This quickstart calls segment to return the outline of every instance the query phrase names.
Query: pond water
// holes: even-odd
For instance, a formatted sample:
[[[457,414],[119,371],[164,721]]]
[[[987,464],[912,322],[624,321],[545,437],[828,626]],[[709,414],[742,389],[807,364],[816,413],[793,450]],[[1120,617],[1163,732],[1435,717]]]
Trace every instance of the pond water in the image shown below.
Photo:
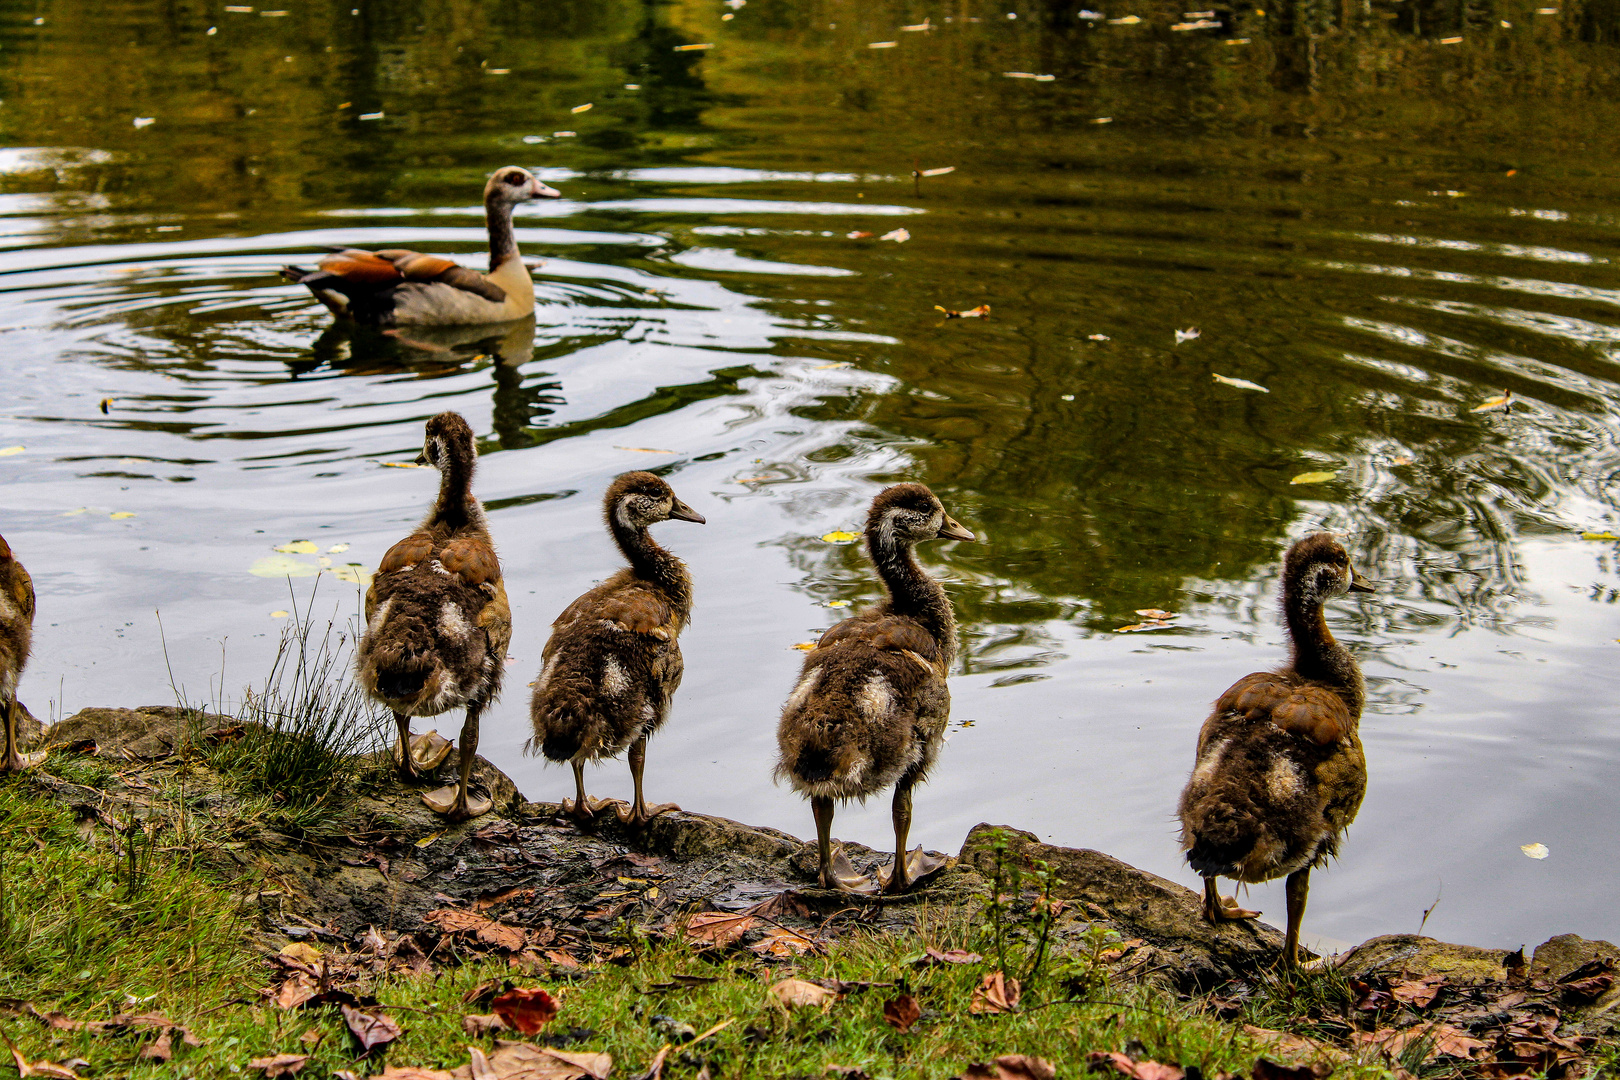
[[[1281,660],[1274,577],[1289,540],[1318,527],[1338,529],[1379,593],[1333,604],[1330,623],[1365,665],[1370,792],[1337,864],[1314,878],[1306,930],[1341,941],[1416,930],[1508,948],[1563,932],[1620,935],[1619,575],[1620,533],[1620,9],[1610,0],[1542,8],[1516,0],[1306,0],[1198,14],[1141,0],[1005,0],[509,0],[504,4],[275,0],[276,7],[36,0],[0,17],[0,348],[0,524],[41,594],[35,650],[21,694],[37,714],[172,700],[171,678],[199,700],[262,678],[290,605],[288,581],[248,573],[280,543],[311,538],[334,565],[372,566],[431,500],[434,473],[382,467],[414,456],[426,416],[455,408],[482,440],[479,477],[516,611],[509,690],[485,721],[482,749],[534,799],[567,793],[569,774],[522,756],[528,691],[552,617],[617,561],[600,523],[599,492],[621,470],[656,467],[709,523],[658,530],[693,569],[698,597],[675,714],[649,751],[649,798],[814,835],[807,805],[770,781],[775,721],[807,639],[879,591],[858,549],[819,538],[858,525],[871,495],[897,478],[925,481],[982,541],[924,551],[955,599],[965,638],[949,745],[916,802],[915,840],[950,851],[979,820],[1015,824],[1197,885],[1177,851],[1173,809],[1208,703],[1235,678]],[[477,198],[489,170],[530,166],[566,198],[520,209],[519,238],[541,295],[533,326],[394,336],[347,332],[275,269],[333,244],[408,245],[478,263],[485,244]],[[886,799],[840,811],[834,832],[881,847],[891,842]],[[353,612],[358,590],[329,574],[290,582],[299,604]],[[627,769],[615,762],[589,777],[594,793],[628,795]],[[1146,607],[1177,612],[1171,628],[1117,634]],[[1281,918],[1282,889],[1265,887],[1251,904]],[[983,303],[989,319],[941,318]]]

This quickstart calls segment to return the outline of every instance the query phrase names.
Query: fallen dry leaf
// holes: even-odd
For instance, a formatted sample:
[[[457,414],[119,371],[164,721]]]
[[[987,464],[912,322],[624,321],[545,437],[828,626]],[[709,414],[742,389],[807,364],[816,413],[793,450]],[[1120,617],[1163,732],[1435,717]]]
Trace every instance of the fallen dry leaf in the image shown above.
[[[1481,413],[1499,410],[1509,410],[1514,400],[1512,392],[1506,392],[1502,395],[1488,399],[1479,405],[1470,409],[1470,413]]]
[[[838,996],[832,991],[817,984],[797,979],[785,979],[771,986],[771,992],[781,1004],[789,1008],[812,1006],[824,1007],[830,1004]]]
[[[557,1015],[557,1004],[547,991],[541,988],[521,988],[515,987],[492,999],[490,1004],[493,1012],[506,1024],[527,1035],[536,1034]]]
[[[282,1077],[294,1077],[304,1066],[308,1059],[308,1055],[290,1054],[283,1053],[268,1057],[252,1059],[247,1066],[251,1069],[261,1071],[264,1075],[265,1080],[275,1080]]]
[[[1138,623],[1131,624],[1114,629],[1114,633],[1129,633],[1150,631],[1172,627],[1172,623],[1166,620],[1151,619]]]
[[[1535,860],[1543,860],[1549,857],[1551,851],[1543,844],[1538,842],[1521,846],[1521,851],[1528,857]]]
[[[784,958],[801,955],[816,948],[815,942],[806,936],[785,928],[773,927],[767,929],[762,940],[748,948],[756,954],[773,956]]]
[[[31,1063],[26,1060],[8,1036],[5,1041],[9,1049],[20,1079],[31,1077],[44,1077],[50,1080],[79,1080],[77,1073],[70,1067],[51,1062],[39,1061]]]
[[[1056,1068],[1046,1059],[1018,1054],[998,1056],[990,1065],[973,1063],[961,1075],[961,1080],[1055,1080]]]
[[[462,1029],[469,1037],[476,1038],[494,1034],[499,1031],[507,1029],[507,1025],[497,1014],[469,1014],[462,1016]]]
[[[1392,996],[1397,1000],[1420,1009],[1432,1003],[1446,980],[1444,975],[1431,975],[1415,980],[1391,982],[1389,989]]]
[[[728,912],[703,912],[692,916],[688,922],[685,930],[688,941],[695,943],[707,943],[725,947],[735,943],[746,932],[757,924],[758,920],[752,916]]]
[[[340,1007],[345,1022],[353,1036],[367,1054],[377,1046],[384,1046],[399,1038],[403,1032],[394,1020],[385,1013],[362,1010],[345,1004]]]
[[[941,312],[946,319],[957,318],[982,318],[990,316],[991,310],[989,304],[982,304],[973,308],[959,311],[948,309],[939,305],[935,305],[935,310]]]
[[[1149,1060],[1137,1061],[1124,1053],[1114,1052],[1093,1052],[1086,1058],[1092,1067],[1112,1068],[1120,1074],[1133,1080],[1183,1080],[1185,1073],[1181,1068]]]
[[[1020,997],[1020,986],[1017,978],[1009,978],[999,971],[984,975],[980,984],[972,993],[969,1011],[975,1014],[997,1014],[1015,1011]]]
[[[921,1013],[920,1007],[913,996],[907,994],[903,994],[883,1004],[882,1014],[885,1022],[903,1034],[907,1033],[920,1017]]]
[[[454,908],[440,908],[423,915],[423,921],[439,927],[442,932],[471,934],[479,941],[509,952],[519,952],[527,942],[527,935],[522,929],[504,924],[474,913]]]
[[[1332,1073],[1332,1068],[1322,1063],[1298,1066],[1283,1065],[1262,1057],[1257,1059],[1253,1071],[1253,1080],[1323,1080]]]
[[[594,1080],[606,1080],[612,1069],[612,1056],[607,1053],[585,1052],[573,1053],[560,1050],[547,1048],[544,1053],[557,1060],[581,1070]]]
[[[1343,1060],[1347,1058],[1345,1052],[1329,1044],[1291,1033],[1244,1024],[1242,1030],[1252,1038],[1278,1053],[1292,1057],[1311,1058],[1321,1057],[1333,1060]]]
[[[938,950],[929,946],[925,951],[924,957],[916,962],[918,967],[941,964],[961,964],[978,963],[984,958],[979,954],[960,949]]]

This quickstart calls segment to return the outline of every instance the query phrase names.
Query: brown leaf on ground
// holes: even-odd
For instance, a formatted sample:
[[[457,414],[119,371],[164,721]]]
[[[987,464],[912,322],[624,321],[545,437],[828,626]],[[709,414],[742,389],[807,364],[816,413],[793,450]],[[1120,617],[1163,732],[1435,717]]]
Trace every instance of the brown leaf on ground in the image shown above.
[[[410,1066],[389,1066],[381,1073],[373,1075],[369,1080],[458,1080],[458,1074],[447,1070],[441,1070]],[[358,1074],[349,1070],[338,1070],[333,1074],[341,1080],[360,1080]]]
[[[164,1028],[155,1041],[142,1048],[138,1057],[143,1060],[151,1060],[163,1063],[169,1063],[173,1056],[173,1048],[171,1038],[172,1028]]]
[[[1116,1052],[1093,1052],[1086,1057],[1091,1068],[1111,1068],[1130,1080],[1183,1080],[1185,1073],[1180,1067],[1149,1060],[1138,1061],[1125,1054]]]
[[[1257,1041],[1267,1046],[1276,1053],[1292,1058],[1313,1059],[1317,1058],[1337,1062],[1348,1060],[1349,1055],[1344,1051],[1327,1043],[1291,1033],[1244,1024],[1243,1031]]]
[[[1016,1009],[1021,991],[1017,978],[1009,978],[999,971],[984,975],[980,984],[972,993],[969,1012],[976,1014],[995,1014],[1011,1012]]]
[[[490,1004],[493,1011],[504,1023],[527,1035],[536,1034],[557,1015],[557,1003],[546,990],[539,988],[519,988],[515,987],[492,999]]]
[[[752,916],[728,912],[704,912],[692,916],[686,927],[687,940],[693,943],[704,943],[725,947],[734,943],[759,921]]]
[[[379,1046],[384,1046],[399,1038],[403,1033],[398,1024],[385,1013],[366,1011],[346,1005],[339,1006],[346,1025],[366,1053]]]
[[[663,1067],[666,1059],[672,1048],[670,1044],[666,1043],[658,1050],[649,1064],[648,1070],[634,1079],[636,1080],[661,1080]]]
[[[544,1053],[566,1064],[581,1070],[593,1080],[606,1080],[612,1069],[612,1056],[607,1053],[583,1052],[575,1053],[547,1048]]]
[[[290,1054],[284,1053],[250,1060],[248,1067],[263,1073],[265,1080],[274,1080],[285,1077],[295,1077],[308,1061],[308,1055]]]
[[[499,1016],[492,1014],[469,1014],[462,1017],[461,1025],[463,1030],[469,1037],[478,1038],[507,1029],[507,1026]]]
[[[803,918],[811,916],[811,910],[792,890],[785,890],[747,908],[739,914],[756,916],[768,919],[779,919],[790,916]]]
[[[311,1027],[304,1032],[300,1037],[299,1041],[312,1049],[325,1039],[326,1033],[319,1028]]]
[[[920,1007],[914,997],[908,994],[903,994],[884,1003],[882,1013],[885,1023],[896,1029],[902,1034],[907,1033],[920,1017],[921,1013]]]
[[[1465,1031],[1447,1023],[1411,1027],[1405,1029],[1383,1028],[1373,1032],[1354,1032],[1351,1039],[1358,1045],[1378,1050],[1390,1060],[1400,1059],[1414,1043],[1425,1042],[1424,1063],[1440,1055],[1471,1060],[1482,1056],[1481,1052],[1488,1049],[1489,1043],[1472,1037]]]
[[[537,891],[534,887],[513,886],[493,893],[484,894],[475,899],[473,903],[473,911],[484,911],[509,901],[529,899],[535,895]]]
[[[1322,1063],[1299,1066],[1290,1066],[1274,1062],[1264,1057],[1256,1059],[1252,1080],[1325,1080],[1333,1071],[1332,1067]]]
[[[447,1080],[588,1080],[605,1080],[611,1070],[612,1060],[609,1054],[571,1054],[518,1041],[498,1040],[493,1051],[487,1053],[476,1047],[470,1048],[470,1061],[453,1072],[442,1074]],[[383,1074],[389,1080],[396,1080],[391,1075]],[[397,1080],[409,1080],[402,1076]]]
[[[781,981],[771,986],[771,992],[782,1005],[789,1008],[812,1006],[819,1007],[826,1007],[838,997],[835,992],[815,983],[790,978]]]
[[[939,950],[932,947],[928,947],[923,958],[915,962],[915,966],[922,967],[944,964],[965,964],[982,962],[983,957],[979,954],[960,949]]]
[[[1391,982],[1389,988],[1391,996],[1396,1000],[1419,1009],[1425,1008],[1433,1002],[1446,980],[1444,975],[1430,975],[1416,980]]]
[[[816,943],[809,938],[794,931],[778,927],[771,927],[766,929],[764,938],[748,948],[756,954],[787,958],[810,952],[816,948]]]
[[[973,1063],[963,1072],[958,1080],[1055,1080],[1056,1072],[1054,1066],[1043,1058],[1014,1054],[999,1056],[990,1064]]]
[[[544,952],[544,956],[553,963],[566,968],[580,968],[580,962],[574,955],[566,950],[551,949]]]
[[[276,1006],[281,1009],[288,1010],[301,1006],[316,996],[319,991],[316,979],[305,973],[298,972],[283,982],[279,988],[269,995]]]
[[[445,933],[472,934],[479,942],[510,952],[520,951],[527,942],[527,936],[522,929],[504,924],[475,913],[452,908],[440,908],[423,915],[423,921],[437,926]]]
[[[70,1067],[51,1062],[41,1061],[29,1063],[8,1037],[4,1039],[9,1049],[20,1079],[31,1077],[42,1077],[51,1080],[79,1080],[77,1073]]]

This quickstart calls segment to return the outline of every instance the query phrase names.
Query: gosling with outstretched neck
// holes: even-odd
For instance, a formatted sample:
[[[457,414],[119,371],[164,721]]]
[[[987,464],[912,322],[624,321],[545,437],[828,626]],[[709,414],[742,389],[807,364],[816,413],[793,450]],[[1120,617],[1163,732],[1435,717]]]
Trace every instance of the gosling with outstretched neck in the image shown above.
[[[1199,734],[1195,767],[1179,803],[1183,847],[1190,866],[1205,878],[1204,917],[1212,922],[1252,918],[1260,913],[1239,908],[1234,897],[1220,897],[1216,879],[1223,875],[1254,884],[1286,875],[1287,923],[1283,963],[1295,967],[1310,871],[1333,857],[1364,796],[1368,775],[1358,725],[1364,701],[1363,681],[1357,661],[1330,634],[1323,612],[1326,601],[1351,591],[1374,591],[1355,571],[1344,548],[1330,533],[1316,533],[1295,543],[1285,555],[1282,576],[1282,610],[1292,649],[1292,663],[1276,671],[1251,674],[1238,681],[1219,698]]]
[[[840,847],[834,855],[830,835],[835,800],[863,799],[894,785],[892,813],[897,853],[882,887],[897,894],[942,865],[917,850],[908,855],[905,848],[912,816],[912,790],[937,759],[949,713],[947,675],[958,646],[953,610],[943,588],[916,563],[914,545],[931,539],[974,540],[974,535],[950,517],[936,496],[922,484],[906,483],[885,489],[872,502],[865,529],[866,549],[889,594],[888,599],[832,626],[806,656],[798,683],[784,706],[778,729],[779,759],[774,775],[810,799],[817,829],[820,885],[850,891],[870,891],[873,883],[855,872]]]
[[[511,632],[510,609],[483,508],[470,489],[477,456],[472,429],[460,415],[447,411],[427,421],[424,448],[417,463],[433,465],[442,475],[438,497],[420,527],[386,552],[365,598],[366,629],[357,652],[358,676],[366,691],[392,710],[399,734],[400,774],[409,781],[439,765],[448,755],[449,743],[433,734],[411,737],[410,716],[431,716],[465,706],[466,716],[459,740],[459,784],[426,793],[422,799],[433,810],[456,822],[488,812],[490,800],[469,797],[468,786],[478,743],[480,714],[499,694]]]
[[[672,803],[648,807],[642,795],[646,740],[664,724],[684,669],[678,638],[691,616],[692,582],[683,562],[651,539],[649,526],[671,519],[703,524],[706,519],[681,501],[666,482],[652,473],[637,471],[618,476],[609,487],[602,502],[607,526],[629,565],[577,599],[555,620],[531,701],[532,736],[526,750],[573,766],[576,799],[563,801],[563,810],[585,823],[605,804],[585,796],[583,764],[615,757],[627,748],[635,795],[630,808],[614,810],[621,821],[640,827],[659,813],[680,809]]]
[[[45,752],[23,754],[19,752],[17,730],[21,709],[17,696],[20,677],[29,657],[36,600],[32,581],[26,570],[16,559],[4,538],[0,536],[0,709],[4,726],[4,745],[0,760],[0,774],[20,771],[44,761]]]

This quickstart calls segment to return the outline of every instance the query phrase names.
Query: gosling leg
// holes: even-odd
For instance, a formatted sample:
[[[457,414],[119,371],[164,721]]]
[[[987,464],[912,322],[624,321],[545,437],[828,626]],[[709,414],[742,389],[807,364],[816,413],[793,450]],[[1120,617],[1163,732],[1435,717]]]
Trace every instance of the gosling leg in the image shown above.
[[[401,778],[406,781],[413,781],[419,778],[411,752],[410,735],[410,718],[399,711],[394,711],[393,715],[399,734],[397,751],[399,756]]]
[[[643,734],[633,742],[628,751],[628,760],[634,784],[634,800],[630,809],[615,808],[616,815],[622,823],[643,827],[655,816],[662,813],[681,809],[675,804],[658,804],[649,808],[645,802],[643,792],[643,774],[647,739]]]
[[[908,853],[906,846],[912,817],[912,790],[916,780],[904,776],[895,789],[892,806],[892,817],[895,834],[895,860],[887,872],[879,871],[885,893],[897,895],[905,892],[915,883],[941,869],[946,865],[944,861],[925,854],[920,847]]]
[[[1258,917],[1262,912],[1240,908],[1235,896],[1223,897],[1219,895],[1217,879],[1214,875],[1205,878],[1203,914],[1207,922],[1216,923],[1227,921],[1239,921]]]
[[[869,893],[875,890],[870,878],[857,872],[840,846],[835,850],[832,845],[830,831],[834,813],[834,803],[830,796],[811,796],[811,802],[817,828],[819,860],[819,880],[822,888],[851,892]]]
[[[480,703],[469,705],[458,746],[459,760],[458,764],[459,780],[457,786],[440,788],[423,796],[424,803],[437,813],[443,814],[452,822],[464,821],[488,812],[492,807],[491,800],[479,798],[470,799],[468,793],[470,777],[475,760],[479,736],[479,716],[483,705]]]
[[[1289,875],[1286,881],[1287,919],[1286,933],[1282,959],[1285,967],[1292,968],[1299,966],[1298,949],[1299,935],[1308,894],[1310,867],[1306,867]]]

